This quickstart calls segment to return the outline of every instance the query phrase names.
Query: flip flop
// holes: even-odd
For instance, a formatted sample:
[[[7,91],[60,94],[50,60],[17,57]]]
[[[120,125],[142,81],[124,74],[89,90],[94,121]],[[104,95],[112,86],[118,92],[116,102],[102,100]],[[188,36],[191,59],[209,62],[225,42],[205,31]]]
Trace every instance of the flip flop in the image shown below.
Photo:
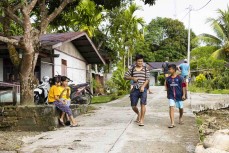
[[[136,120],[133,122],[140,123],[140,121],[138,120]]]
[[[78,124],[76,125],[72,125],[69,127],[79,127],[81,125]]]
[[[59,119],[61,118],[58,119],[60,124],[63,126],[65,126],[64,122]]]
[[[176,125],[172,125],[168,126],[168,128],[174,128],[175,126]]]
[[[144,126],[144,124],[142,123],[140,123],[139,126]]]

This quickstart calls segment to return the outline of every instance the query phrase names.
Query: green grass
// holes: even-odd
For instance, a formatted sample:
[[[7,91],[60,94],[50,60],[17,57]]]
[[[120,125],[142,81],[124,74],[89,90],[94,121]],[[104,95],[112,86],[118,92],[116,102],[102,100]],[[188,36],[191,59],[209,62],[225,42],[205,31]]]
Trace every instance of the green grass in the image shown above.
[[[200,126],[203,124],[203,119],[199,117],[196,117],[196,123],[199,127]]]
[[[195,86],[189,86],[189,91],[199,93],[204,93],[219,94],[229,94],[229,89],[216,90],[212,90],[204,88],[200,88]]]
[[[123,97],[124,95],[119,96],[113,95],[106,95],[104,96],[94,96],[92,100],[92,104],[94,104],[107,103],[112,101]]]
[[[112,96],[94,96],[92,100],[92,104],[101,103],[106,103],[111,101],[112,100]]]
[[[196,123],[198,127],[199,131],[200,138],[201,142],[203,142],[205,138],[205,136],[202,129],[202,125],[204,121],[203,120],[200,116],[197,116],[196,119]]]
[[[221,90],[214,90],[210,92],[213,94],[229,94],[229,89],[225,89]]]

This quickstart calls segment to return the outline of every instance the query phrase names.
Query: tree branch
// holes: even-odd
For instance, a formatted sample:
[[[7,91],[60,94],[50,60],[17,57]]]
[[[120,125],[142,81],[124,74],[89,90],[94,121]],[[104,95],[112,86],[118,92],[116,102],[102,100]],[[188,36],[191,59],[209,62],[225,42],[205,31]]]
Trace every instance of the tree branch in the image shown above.
[[[7,43],[9,43],[16,46],[19,46],[19,40],[13,39],[8,38],[3,36],[0,36],[0,41]]]
[[[12,9],[8,7],[8,8],[5,9],[6,15],[17,23],[21,26],[23,27],[23,21],[16,15],[11,11]]]
[[[28,12],[29,15],[35,6],[37,2],[37,0],[33,0],[28,6],[27,10]]]
[[[54,12],[49,15],[47,19],[48,23],[48,24],[53,21],[56,17],[56,16],[60,14],[67,4],[71,3],[73,0],[64,0],[59,7],[54,10]]]
[[[21,3],[19,3],[19,4],[13,7],[12,12],[18,11],[17,10],[22,8],[23,4]]]
[[[45,0],[39,0],[40,13],[41,19],[41,23],[42,23],[47,19],[47,15],[48,11],[46,9]]]

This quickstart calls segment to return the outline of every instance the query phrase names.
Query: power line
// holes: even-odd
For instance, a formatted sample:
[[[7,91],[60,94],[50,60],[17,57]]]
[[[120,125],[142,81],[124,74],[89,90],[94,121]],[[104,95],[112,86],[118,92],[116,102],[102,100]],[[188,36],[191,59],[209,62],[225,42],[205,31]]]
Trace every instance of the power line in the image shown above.
[[[211,1],[212,0],[209,0],[205,5],[198,9],[189,8],[189,10],[181,20],[182,22],[186,16],[192,11],[199,11],[207,6]]]
[[[206,7],[211,1],[212,0],[209,0],[205,5],[198,9],[192,10],[194,11],[198,11]]]
[[[188,14],[189,14],[190,10],[189,10],[181,20],[182,22]]]

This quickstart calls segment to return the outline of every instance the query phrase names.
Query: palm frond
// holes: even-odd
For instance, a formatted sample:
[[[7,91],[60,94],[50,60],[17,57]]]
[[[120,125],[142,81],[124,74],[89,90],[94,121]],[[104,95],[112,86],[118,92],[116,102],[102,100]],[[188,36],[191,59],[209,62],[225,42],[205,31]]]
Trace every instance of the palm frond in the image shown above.
[[[217,46],[221,46],[222,44],[222,40],[221,40],[215,36],[208,34],[204,33],[200,35],[193,39],[193,41],[197,41],[201,43],[206,43],[208,45]]]
[[[207,20],[210,20],[207,22],[211,22],[211,25],[214,32],[215,32],[219,39],[220,39],[224,42],[228,40],[228,39],[225,33],[226,30],[225,30],[223,25],[216,19],[211,19],[213,18]]]
[[[225,53],[223,49],[219,49],[217,50],[210,56],[216,59],[218,59],[225,60],[226,58]]]

